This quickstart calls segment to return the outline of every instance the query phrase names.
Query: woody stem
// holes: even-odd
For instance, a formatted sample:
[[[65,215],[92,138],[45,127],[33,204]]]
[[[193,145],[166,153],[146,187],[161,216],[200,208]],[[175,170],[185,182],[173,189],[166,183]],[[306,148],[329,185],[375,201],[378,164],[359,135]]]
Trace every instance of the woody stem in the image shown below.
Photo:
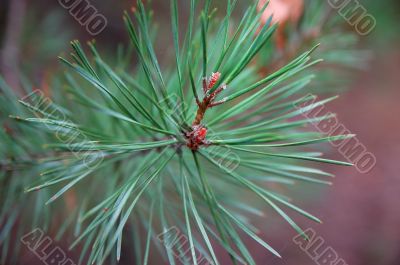
[[[200,124],[204,117],[206,111],[208,107],[208,101],[206,97],[199,105],[198,103],[198,108],[196,116],[192,124],[193,126],[198,125]]]

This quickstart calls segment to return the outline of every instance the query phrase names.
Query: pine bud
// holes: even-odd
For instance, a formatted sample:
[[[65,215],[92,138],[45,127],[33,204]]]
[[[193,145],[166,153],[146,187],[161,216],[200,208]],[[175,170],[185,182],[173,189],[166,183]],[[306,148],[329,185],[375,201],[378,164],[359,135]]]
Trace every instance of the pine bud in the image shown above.
[[[214,87],[214,86],[218,81],[221,75],[221,73],[217,72],[216,73],[212,73],[212,74],[209,81],[208,85],[208,89],[210,89]]]

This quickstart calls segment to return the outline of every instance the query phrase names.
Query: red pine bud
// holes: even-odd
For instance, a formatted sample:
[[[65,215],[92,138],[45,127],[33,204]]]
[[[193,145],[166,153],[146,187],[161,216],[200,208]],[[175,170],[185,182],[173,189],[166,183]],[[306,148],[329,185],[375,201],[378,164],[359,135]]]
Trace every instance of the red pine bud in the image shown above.
[[[198,134],[199,138],[203,140],[203,138],[204,140],[207,134],[207,129],[203,127],[203,128],[200,129]]]
[[[213,88],[214,86],[218,81],[221,75],[221,73],[217,72],[216,73],[212,73],[212,74],[209,81],[208,88],[209,89]]]

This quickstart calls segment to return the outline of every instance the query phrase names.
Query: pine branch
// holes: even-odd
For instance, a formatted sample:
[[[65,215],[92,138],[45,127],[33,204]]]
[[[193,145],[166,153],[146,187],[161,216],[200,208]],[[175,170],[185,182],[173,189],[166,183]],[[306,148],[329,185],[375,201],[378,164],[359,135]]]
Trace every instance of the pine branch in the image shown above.
[[[323,158],[317,147],[323,143],[348,139],[353,135],[325,136],[319,133],[305,130],[304,126],[311,121],[322,121],[332,118],[331,114],[307,120],[301,114],[315,109],[337,98],[330,97],[299,108],[314,76],[315,66],[320,60],[312,60],[316,47],[310,48],[273,71],[261,76],[260,56],[266,51],[272,53],[276,50],[271,44],[277,25],[272,25],[271,17],[264,23],[261,19],[264,9],[258,10],[257,3],[249,5],[238,22],[233,16],[237,1],[227,0],[224,11],[215,11],[211,0],[201,3],[191,0],[187,29],[183,32],[181,10],[177,0],[170,1],[172,44],[174,55],[168,67],[162,67],[159,62],[153,17],[140,0],[133,14],[125,12],[123,18],[134,51],[138,59],[134,72],[127,72],[126,61],[111,65],[102,58],[93,43],[88,43],[88,53],[77,40],[71,43],[73,52],[69,58],[60,58],[69,73],[53,77],[56,84],[65,84],[67,89],[54,88],[55,102],[42,96],[32,97],[18,101],[16,95],[1,81],[0,86],[5,97],[0,99],[1,113],[13,114],[12,119],[0,118],[1,123],[8,126],[0,135],[0,145],[6,152],[0,157],[0,161],[11,161],[12,168],[0,166],[1,193],[0,200],[4,206],[0,215],[0,225],[6,223],[10,231],[2,230],[4,240],[10,243],[11,227],[21,220],[20,234],[32,218],[35,225],[50,225],[54,216],[68,216],[62,224],[57,224],[59,238],[65,233],[75,236],[71,248],[82,246],[80,260],[98,264],[107,264],[118,261],[124,254],[122,246],[123,242],[131,243],[127,236],[127,226],[132,227],[137,262],[146,264],[155,246],[167,262],[174,264],[175,254],[168,239],[164,243],[151,239],[175,226],[188,237],[190,249],[187,253],[179,249],[183,260],[196,264],[196,259],[203,255],[218,265],[220,257],[215,250],[216,243],[225,249],[234,264],[242,263],[256,264],[250,252],[238,234],[242,231],[274,255],[281,257],[274,247],[258,236],[249,215],[263,216],[263,211],[246,201],[246,196],[255,196],[268,206],[298,233],[304,232],[286,212],[286,208],[320,224],[320,219],[297,206],[285,195],[264,184],[273,183],[278,186],[310,184],[330,185],[330,174],[317,169],[315,163],[324,163],[349,166],[349,163]],[[73,192],[77,205],[63,212],[65,201],[61,200],[68,192]],[[137,231],[146,229],[145,239],[141,241]],[[20,172],[18,161],[29,161]],[[22,205],[31,207],[26,213],[21,211]]]

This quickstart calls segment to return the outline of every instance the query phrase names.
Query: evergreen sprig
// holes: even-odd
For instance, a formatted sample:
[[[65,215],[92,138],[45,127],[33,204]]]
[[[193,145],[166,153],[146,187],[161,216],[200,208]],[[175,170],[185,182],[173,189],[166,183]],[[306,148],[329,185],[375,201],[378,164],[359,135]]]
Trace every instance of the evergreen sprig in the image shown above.
[[[134,64],[134,71],[121,62],[111,65],[104,61],[93,42],[89,43],[87,52],[78,41],[72,41],[73,52],[70,59],[60,58],[70,71],[53,86],[58,101],[39,105],[33,103],[46,102],[42,96],[21,100],[17,106],[15,97],[6,86],[2,84],[2,113],[13,113],[14,121],[1,121],[11,124],[13,133],[1,132],[1,143],[7,151],[2,158],[1,183],[9,191],[2,198],[3,205],[0,217],[0,224],[5,224],[0,237],[0,243],[6,242],[3,252],[7,253],[11,242],[6,237],[19,216],[23,216],[19,208],[26,203],[36,205],[29,214],[34,216],[33,226],[51,221],[51,215],[64,208],[65,221],[58,229],[57,237],[61,237],[68,231],[74,231],[75,238],[71,246],[82,245],[80,262],[104,264],[109,256],[112,263],[120,259],[123,242],[132,235],[138,264],[147,264],[152,247],[157,247],[166,260],[174,264],[172,249],[156,240],[157,235],[174,226],[187,235],[192,250],[186,256],[186,264],[196,264],[197,250],[214,263],[220,264],[213,245],[218,244],[225,249],[234,263],[255,264],[251,254],[239,234],[245,233],[276,256],[281,255],[257,234],[257,230],[246,216],[260,213],[259,208],[245,198],[255,196],[263,201],[298,233],[304,232],[284,210],[290,209],[316,222],[321,222],[318,218],[300,208],[274,189],[272,184],[287,186],[305,183],[329,185],[331,175],[315,168],[314,161],[345,166],[349,163],[321,158],[321,153],[305,151],[304,146],[345,139],[353,135],[324,136],[304,129],[309,120],[297,117],[330,101],[333,97],[300,107],[313,76],[301,74],[321,60],[311,60],[311,55],[316,47],[304,52],[271,74],[259,77],[259,65],[253,63],[258,53],[271,41],[276,25],[261,24],[257,3],[250,4],[239,22],[233,25],[232,13],[238,1],[228,0],[223,16],[212,8],[211,0],[207,0],[203,5],[194,0],[190,0],[190,14],[187,28],[182,27],[177,0],[171,0],[171,22],[174,57],[169,67],[162,67],[158,59],[153,14],[139,0],[134,14],[126,12],[123,16],[137,60]],[[16,171],[11,171],[2,164],[13,167],[21,164],[28,175],[39,173],[37,177],[16,178]],[[142,227],[147,231],[143,241],[139,232]],[[318,122],[332,117],[326,115],[314,119]],[[19,191],[24,188],[27,193],[22,195]]]

